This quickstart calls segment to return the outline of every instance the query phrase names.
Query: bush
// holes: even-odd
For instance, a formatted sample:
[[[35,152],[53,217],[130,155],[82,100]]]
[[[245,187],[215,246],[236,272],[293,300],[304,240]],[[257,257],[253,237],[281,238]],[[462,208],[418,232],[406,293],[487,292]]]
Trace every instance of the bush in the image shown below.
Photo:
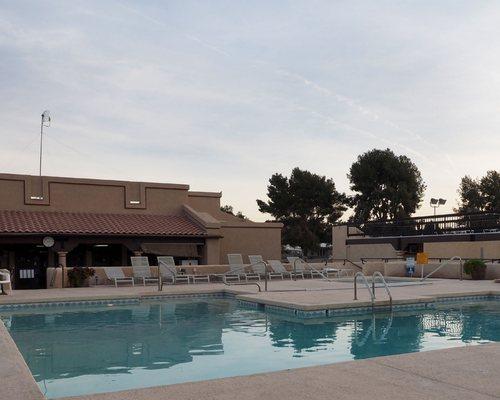
[[[473,280],[479,280],[484,279],[486,273],[486,269],[487,267],[484,261],[477,259],[473,259],[471,260],[467,260],[464,265],[464,272],[472,277]]]
[[[81,287],[86,286],[88,278],[89,278],[95,275],[95,270],[91,268],[87,267],[73,267],[68,273],[68,280],[71,287]]]

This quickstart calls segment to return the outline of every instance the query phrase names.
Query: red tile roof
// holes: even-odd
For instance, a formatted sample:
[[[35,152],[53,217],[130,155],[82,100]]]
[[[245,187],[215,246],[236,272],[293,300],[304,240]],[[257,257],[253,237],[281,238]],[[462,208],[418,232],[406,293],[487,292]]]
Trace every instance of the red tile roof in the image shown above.
[[[206,234],[204,230],[185,217],[181,216],[136,214],[110,214],[39,211],[20,211],[0,210],[0,234],[44,234],[77,235],[111,235],[134,236],[200,236]]]

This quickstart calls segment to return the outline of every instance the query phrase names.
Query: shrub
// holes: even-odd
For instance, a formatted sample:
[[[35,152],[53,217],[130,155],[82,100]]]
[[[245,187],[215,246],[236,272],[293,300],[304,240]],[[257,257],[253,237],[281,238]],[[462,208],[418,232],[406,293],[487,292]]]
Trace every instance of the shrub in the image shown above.
[[[469,275],[471,275],[472,279],[477,280],[484,279],[487,267],[484,261],[477,259],[473,259],[471,260],[467,260],[464,265],[464,272]]]
[[[88,278],[94,276],[95,270],[91,268],[87,267],[73,267],[68,273],[68,280],[71,287],[80,287],[85,286]]]

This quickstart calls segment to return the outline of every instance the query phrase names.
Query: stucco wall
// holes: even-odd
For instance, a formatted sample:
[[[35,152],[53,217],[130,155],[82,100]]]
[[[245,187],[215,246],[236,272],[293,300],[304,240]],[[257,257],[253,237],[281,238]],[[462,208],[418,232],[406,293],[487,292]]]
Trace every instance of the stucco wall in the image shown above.
[[[105,213],[141,213],[179,215],[182,211],[182,205],[188,202],[189,185],[104,180],[72,178],[48,177],[42,177],[42,184],[39,177],[26,175],[0,174],[0,209],[11,210],[50,211],[92,212]],[[32,198],[40,195],[43,189],[43,199],[36,199]],[[200,205],[207,199],[201,198]]]
[[[253,227],[222,227],[221,232],[223,236],[220,249],[220,264],[227,264],[227,254],[232,253],[238,253],[243,254],[244,262],[248,262],[248,255],[262,255],[264,260],[273,259],[281,259],[281,228],[267,228],[259,224],[261,226]]]
[[[186,204],[198,211],[210,213],[213,217],[217,217],[217,214],[220,213],[220,202],[221,194],[217,193],[193,192],[188,192],[187,202]]]
[[[430,257],[437,258],[450,258],[454,256],[459,256],[463,258],[478,258],[493,259],[500,259],[500,241],[477,241],[473,242],[456,242],[424,243],[424,251],[428,253]]]
[[[460,266],[459,262],[451,262],[450,264],[446,265],[432,275],[432,278],[460,279]],[[401,277],[405,276],[406,272],[405,261],[396,262],[394,261],[385,263],[384,272],[384,276],[392,276]],[[487,263],[486,279],[496,279],[500,278],[500,263]],[[439,267],[440,263],[435,262],[424,265],[424,276],[435,270]],[[422,270],[422,266],[417,265],[415,269],[415,277],[421,277]],[[470,277],[464,273],[462,274],[463,279],[470,279]]]
[[[391,244],[371,244],[349,245],[346,244],[347,236],[347,226],[334,226],[332,231],[333,259],[349,259],[353,261],[358,261],[362,258],[392,258],[397,257],[397,252]],[[356,228],[351,228],[353,232]]]

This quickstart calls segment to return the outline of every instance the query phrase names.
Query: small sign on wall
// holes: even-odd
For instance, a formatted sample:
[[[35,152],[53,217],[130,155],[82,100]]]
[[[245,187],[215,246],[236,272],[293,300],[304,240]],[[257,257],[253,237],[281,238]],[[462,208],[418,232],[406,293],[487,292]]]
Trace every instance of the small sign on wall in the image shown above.
[[[428,253],[424,252],[418,252],[416,256],[416,263],[420,265],[426,265],[430,262],[429,261]]]

